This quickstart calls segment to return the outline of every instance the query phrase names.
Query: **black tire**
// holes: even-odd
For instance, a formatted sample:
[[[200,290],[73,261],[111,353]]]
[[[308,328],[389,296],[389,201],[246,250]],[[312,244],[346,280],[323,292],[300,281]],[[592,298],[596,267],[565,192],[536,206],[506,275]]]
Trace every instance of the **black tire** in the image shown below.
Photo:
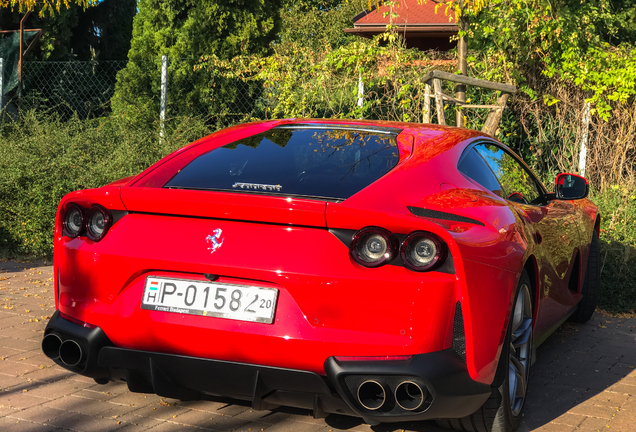
[[[520,420],[526,395],[532,351],[532,326],[533,308],[530,279],[524,269],[519,281],[515,298],[513,313],[511,317],[504,345],[493,384],[490,397],[481,408],[470,416],[458,419],[445,419],[436,421],[440,426],[466,432],[514,432]],[[522,315],[520,320],[517,313],[520,297],[523,296]],[[511,397],[511,386],[516,389],[514,401]],[[517,383],[520,387],[511,383],[513,371]],[[521,377],[519,366],[523,367],[523,377]],[[520,346],[517,342],[524,342]]]
[[[592,317],[597,305],[597,297],[600,275],[599,269],[600,254],[598,233],[594,231],[591,242],[587,268],[582,290],[582,298],[578,305],[577,309],[570,318],[573,322],[583,323],[587,322]]]

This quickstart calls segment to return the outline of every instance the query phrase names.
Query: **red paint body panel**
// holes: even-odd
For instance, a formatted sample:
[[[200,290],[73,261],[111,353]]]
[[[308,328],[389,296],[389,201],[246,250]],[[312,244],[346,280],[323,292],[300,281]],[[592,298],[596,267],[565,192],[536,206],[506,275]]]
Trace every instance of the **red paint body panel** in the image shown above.
[[[591,239],[597,218],[596,207],[588,200],[554,201],[544,206],[530,206],[503,199],[458,171],[457,166],[466,148],[474,142],[494,140],[476,131],[407,123],[325,120],[282,120],[241,125],[206,137],[164,158],[133,179],[125,179],[100,189],[75,192],[64,197],[58,210],[55,241],[56,307],[71,317],[99,326],[117,347],[304,370],[324,374],[323,364],[329,356],[389,356],[428,353],[451,348],[454,313],[458,301],[461,305],[465,331],[466,365],[472,379],[489,385],[493,380],[509,319],[512,301],[523,267],[536,273],[535,302],[535,333],[541,338],[578,303]],[[161,188],[178,171],[198,156],[229,143],[281,124],[308,123],[401,128],[397,141],[400,160],[390,172],[345,200],[332,201],[280,196]],[[279,299],[273,324],[266,324],[145,310],[139,307],[146,277],[152,275],[205,281],[204,274],[219,275],[219,281],[279,289]],[[403,237],[414,231],[429,231],[446,243],[454,271],[415,272],[395,263],[376,268],[365,268],[351,260],[348,246],[336,236],[336,231],[354,232],[366,226],[379,226]],[[98,204],[112,211],[126,211],[100,242],[62,236],[60,216],[69,201],[85,207]],[[210,254],[205,237],[221,228],[226,239],[219,250]],[[438,212],[439,217],[416,217],[409,206]]]
[[[117,346],[308,370],[323,373],[323,362],[331,355],[362,355],[409,354],[440,350],[446,347],[446,329],[455,299],[455,279],[453,275],[430,273],[415,281],[404,267],[387,266],[374,270],[359,267],[350,260],[347,247],[325,229],[305,228],[137,214],[130,214],[118,222],[99,245],[88,245],[81,239],[61,240],[66,255],[58,264],[60,271],[60,310],[69,315],[101,327]],[[211,317],[190,316],[139,309],[146,276],[157,275],[205,281],[202,273],[221,275],[219,281],[278,288],[279,298],[274,325],[240,322]],[[205,236],[216,227],[222,227],[226,239],[220,253],[210,254],[205,246]],[[254,241],[254,235],[264,238],[277,238],[278,242],[264,253],[243,254],[246,247]],[[143,237],[145,233],[173,231],[184,224],[188,224],[188,236],[170,239],[160,236]],[[137,239],[123,251],[119,245],[127,239]],[[204,344],[202,340],[214,340],[215,344]],[[315,250],[308,256],[307,244]],[[435,286],[436,290],[425,290],[424,286]],[[449,304],[447,308],[439,308],[438,304]],[[238,254],[242,255],[241,261],[233,258]],[[383,295],[383,301],[378,303],[378,295]],[[422,309],[417,305],[429,305]]]
[[[325,202],[305,199],[265,196],[248,194],[154,188],[133,188],[122,188],[121,196],[127,210],[137,212],[200,217],[227,220],[240,220],[284,224],[303,225],[325,227]]]

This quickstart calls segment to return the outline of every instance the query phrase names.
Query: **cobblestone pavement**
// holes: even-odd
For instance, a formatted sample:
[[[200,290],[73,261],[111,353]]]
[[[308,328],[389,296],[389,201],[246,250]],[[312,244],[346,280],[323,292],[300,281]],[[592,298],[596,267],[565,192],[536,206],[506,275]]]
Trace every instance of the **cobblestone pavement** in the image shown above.
[[[439,432],[444,430],[429,422],[393,424],[370,427],[355,418],[333,415],[325,419],[313,419],[309,411],[285,408],[272,411],[254,411],[246,404],[221,398],[211,401],[184,402],[129,392],[124,383],[97,384],[92,380],[65,371],[42,354],[40,347],[43,330],[54,309],[52,267],[6,262],[0,264],[0,431],[150,431],[155,432],[189,430],[294,432],[329,431],[369,431],[380,432],[403,431]],[[596,315],[585,325],[566,324],[538,349],[538,360],[533,369],[524,418],[518,432],[538,431],[551,432],[592,431],[636,432],[636,319],[606,318]]]

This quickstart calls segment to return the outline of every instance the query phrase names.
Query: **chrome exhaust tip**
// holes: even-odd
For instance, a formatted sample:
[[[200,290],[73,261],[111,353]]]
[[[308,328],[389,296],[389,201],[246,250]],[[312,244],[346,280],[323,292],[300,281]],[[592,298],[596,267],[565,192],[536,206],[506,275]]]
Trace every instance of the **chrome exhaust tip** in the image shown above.
[[[61,345],[59,349],[59,356],[61,361],[66,365],[71,367],[76,366],[82,361],[83,357],[83,352],[79,344],[73,340],[69,339],[64,341]]]
[[[383,386],[379,382],[372,380],[366,380],[358,387],[357,396],[358,402],[365,408],[369,410],[376,410],[382,407],[386,400],[386,393]]]
[[[59,353],[62,342],[61,338],[57,335],[53,333],[50,333],[43,338],[41,346],[43,351],[46,356],[54,360],[59,358]]]
[[[395,398],[398,405],[403,409],[409,411],[415,410],[421,407],[428,394],[428,391],[424,390],[417,384],[411,381],[404,381],[397,386],[395,390]]]

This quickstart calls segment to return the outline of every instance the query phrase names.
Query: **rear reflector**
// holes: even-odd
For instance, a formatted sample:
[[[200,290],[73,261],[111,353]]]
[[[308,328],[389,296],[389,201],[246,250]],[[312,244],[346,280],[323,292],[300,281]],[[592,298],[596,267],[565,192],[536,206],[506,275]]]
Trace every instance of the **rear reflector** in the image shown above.
[[[75,318],[71,317],[66,314],[60,312],[60,316],[64,319],[71,322],[89,329],[92,329],[96,327],[96,326],[85,322]]]
[[[404,361],[412,359],[413,355],[403,355],[401,356],[336,356],[335,359],[339,361]]]

